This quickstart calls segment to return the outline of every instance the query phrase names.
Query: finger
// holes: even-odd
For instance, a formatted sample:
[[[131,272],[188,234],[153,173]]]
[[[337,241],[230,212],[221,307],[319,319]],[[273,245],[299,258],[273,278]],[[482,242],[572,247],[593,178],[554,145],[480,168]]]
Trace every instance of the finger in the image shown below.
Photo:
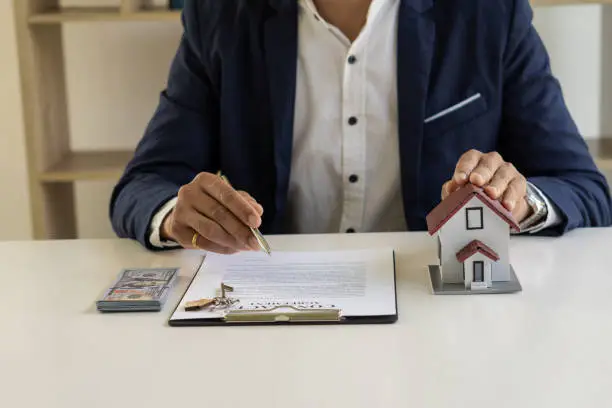
[[[519,201],[525,197],[527,188],[527,183],[525,178],[519,175],[512,180],[509,184],[507,188],[504,193],[502,203],[509,211],[513,211]]]
[[[249,228],[228,209],[213,198],[206,194],[202,194],[199,198],[191,203],[196,212],[213,221],[237,242],[240,248],[244,250],[255,250],[259,248],[259,244]],[[202,234],[209,239],[215,241],[214,239],[206,235]]]
[[[470,150],[462,155],[458,161],[456,167],[455,172],[452,179],[459,185],[464,185],[468,181],[469,177],[473,170],[478,164],[482,153],[476,150]]]
[[[448,181],[444,183],[441,190],[441,199],[444,200],[449,195],[448,188],[451,181]]]
[[[177,243],[181,245],[184,248],[194,248],[192,240],[193,240],[194,231],[190,228],[184,225],[177,225],[173,227],[173,234]],[[198,235],[196,242],[196,248],[219,253],[224,254],[233,254],[239,252],[234,249],[222,246],[214,243]]]
[[[221,206],[216,201],[200,191],[198,188],[188,188],[180,188],[178,195],[179,199],[177,205],[174,210],[173,219],[176,226],[182,226],[197,232],[204,237],[223,246],[238,249],[249,249],[246,244],[237,239],[225,230],[216,222],[210,218],[210,211],[207,209],[212,206]],[[182,239],[191,239],[191,237],[185,237]],[[238,220],[237,223],[241,224]]]
[[[228,209],[239,219],[245,224],[254,228],[260,227],[261,222],[261,218],[252,206],[235,190],[227,183],[217,176],[209,173],[202,173],[195,179],[201,189]]]
[[[447,187],[448,193],[449,195],[453,193],[457,190],[463,186],[459,184],[454,180],[451,180],[449,185]]]
[[[505,163],[502,158],[497,152],[491,152],[493,153],[488,153],[482,156],[481,157],[479,162],[470,175],[469,179],[471,183],[477,186],[481,187],[490,182],[493,176],[501,165]]]
[[[238,192],[243,198],[247,200],[247,201],[256,211],[260,217],[263,215],[264,210],[262,206],[250,195],[247,192],[243,191],[238,191]]]
[[[512,164],[508,163],[503,163],[497,170],[489,183],[485,188],[485,192],[493,199],[497,200],[502,197],[511,181],[519,175],[516,169]]]
[[[197,248],[205,250],[209,252],[213,252],[228,255],[240,252],[232,248],[225,247],[210,241],[198,235],[196,242]]]
[[[216,221],[204,215],[193,209],[182,221],[191,229],[204,238],[218,245],[238,250],[249,250],[250,248],[243,242],[237,239],[227,231]]]
[[[442,187],[442,192],[441,196],[442,200],[446,199],[446,198],[460,187],[454,180],[450,180],[446,182],[445,182],[443,186]]]

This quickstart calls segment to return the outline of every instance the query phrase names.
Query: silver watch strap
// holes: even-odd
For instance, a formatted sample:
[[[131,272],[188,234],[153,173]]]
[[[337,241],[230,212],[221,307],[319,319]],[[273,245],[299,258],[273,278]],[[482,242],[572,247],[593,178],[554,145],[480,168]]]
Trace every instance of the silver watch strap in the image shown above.
[[[541,196],[539,192],[528,183],[527,190],[527,201],[531,208],[533,212],[527,219],[523,221],[520,225],[521,232],[529,232],[533,230],[538,227],[540,222],[546,218],[548,211],[545,200]]]

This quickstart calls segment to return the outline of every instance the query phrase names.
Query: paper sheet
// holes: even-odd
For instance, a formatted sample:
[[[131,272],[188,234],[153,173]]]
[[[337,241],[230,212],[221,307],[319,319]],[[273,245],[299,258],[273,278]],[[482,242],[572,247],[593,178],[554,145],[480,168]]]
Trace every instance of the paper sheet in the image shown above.
[[[184,307],[186,302],[203,298],[212,298],[222,282],[235,288],[228,296],[235,297],[243,302],[260,301],[315,301],[326,304],[333,304],[343,310],[344,316],[380,316],[396,314],[394,261],[392,249],[378,250],[304,252],[276,252],[270,257],[263,253],[244,252],[232,256],[212,254],[208,254],[201,267],[177,308],[171,319],[197,319],[221,317],[221,312],[198,311],[185,312]]]

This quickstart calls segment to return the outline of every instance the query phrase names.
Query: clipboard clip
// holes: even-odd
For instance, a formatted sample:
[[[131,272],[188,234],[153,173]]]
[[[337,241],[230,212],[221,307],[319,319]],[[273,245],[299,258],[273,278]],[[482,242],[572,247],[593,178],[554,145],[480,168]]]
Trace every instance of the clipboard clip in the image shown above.
[[[272,301],[260,301],[243,304],[236,298],[227,297],[226,292],[233,292],[234,288],[222,283],[215,298],[203,299],[187,302],[185,306],[185,311],[194,311],[205,309],[212,311],[223,309],[222,320],[226,322],[265,323],[300,322],[338,322],[344,320],[342,310],[334,305],[325,305],[315,301],[294,301],[290,302]]]
[[[254,302],[247,304],[234,307],[228,310],[225,314],[223,319],[227,322],[248,322],[252,323],[273,322],[337,322],[343,320],[342,310],[332,305],[323,305],[317,302]]]

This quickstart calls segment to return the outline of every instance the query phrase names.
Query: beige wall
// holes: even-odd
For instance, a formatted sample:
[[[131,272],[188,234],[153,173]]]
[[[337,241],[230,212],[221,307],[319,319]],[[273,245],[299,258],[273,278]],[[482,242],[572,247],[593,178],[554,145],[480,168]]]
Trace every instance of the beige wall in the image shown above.
[[[180,25],[175,23],[107,23],[87,24],[73,23],[65,26],[65,41],[72,145],[75,149],[132,148],[140,137],[164,85],[169,64],[181,34]],[[570,6],[536,10],[536,25],[551,53],[554,70],[562,81],[569,106],[585,136],[590,138],[599,136],[602,124],[612,115],[603,115],[600,102],[602,98],[602,41],[601,6]],[[12,16],[9,0],[0,0],[0,89],[2,96],[0,103],[0,134],[3,138],[0,153],[0,183],[3,198],[0,202],[0,239],[27,238],[29,231],[29,216],[27,208],[23,138]],[[108,221],[108,198],[113,183],[88,182],[77,184],[78,222],[81,237],[109,237],[113,235]],[[94,0],[69,0],[63,4],[92,4]],[[97,0],[97,4],[117,4],[116,0]],[[612,96],[612,87],[607,84],[608,94]]]
[[[582,133],[588,138],[594,138],[600,134],[601,108],[600,90],[602,77],[601,66],[602,44],[601,37],[602,31],[601,6],[591,5],[589,6],[568,6],[536,9],[534,23],[541,35],[551,55],[553,70],[561,81],[568,105]]]
[[[19,77],[13,18],[12,2],[5,0],[0,0],[0,240],[30,239],[31,235],[31,226],[28,207],[29,201],[25,160],[25,149],[23,135],[22,111],[21,106]]]

